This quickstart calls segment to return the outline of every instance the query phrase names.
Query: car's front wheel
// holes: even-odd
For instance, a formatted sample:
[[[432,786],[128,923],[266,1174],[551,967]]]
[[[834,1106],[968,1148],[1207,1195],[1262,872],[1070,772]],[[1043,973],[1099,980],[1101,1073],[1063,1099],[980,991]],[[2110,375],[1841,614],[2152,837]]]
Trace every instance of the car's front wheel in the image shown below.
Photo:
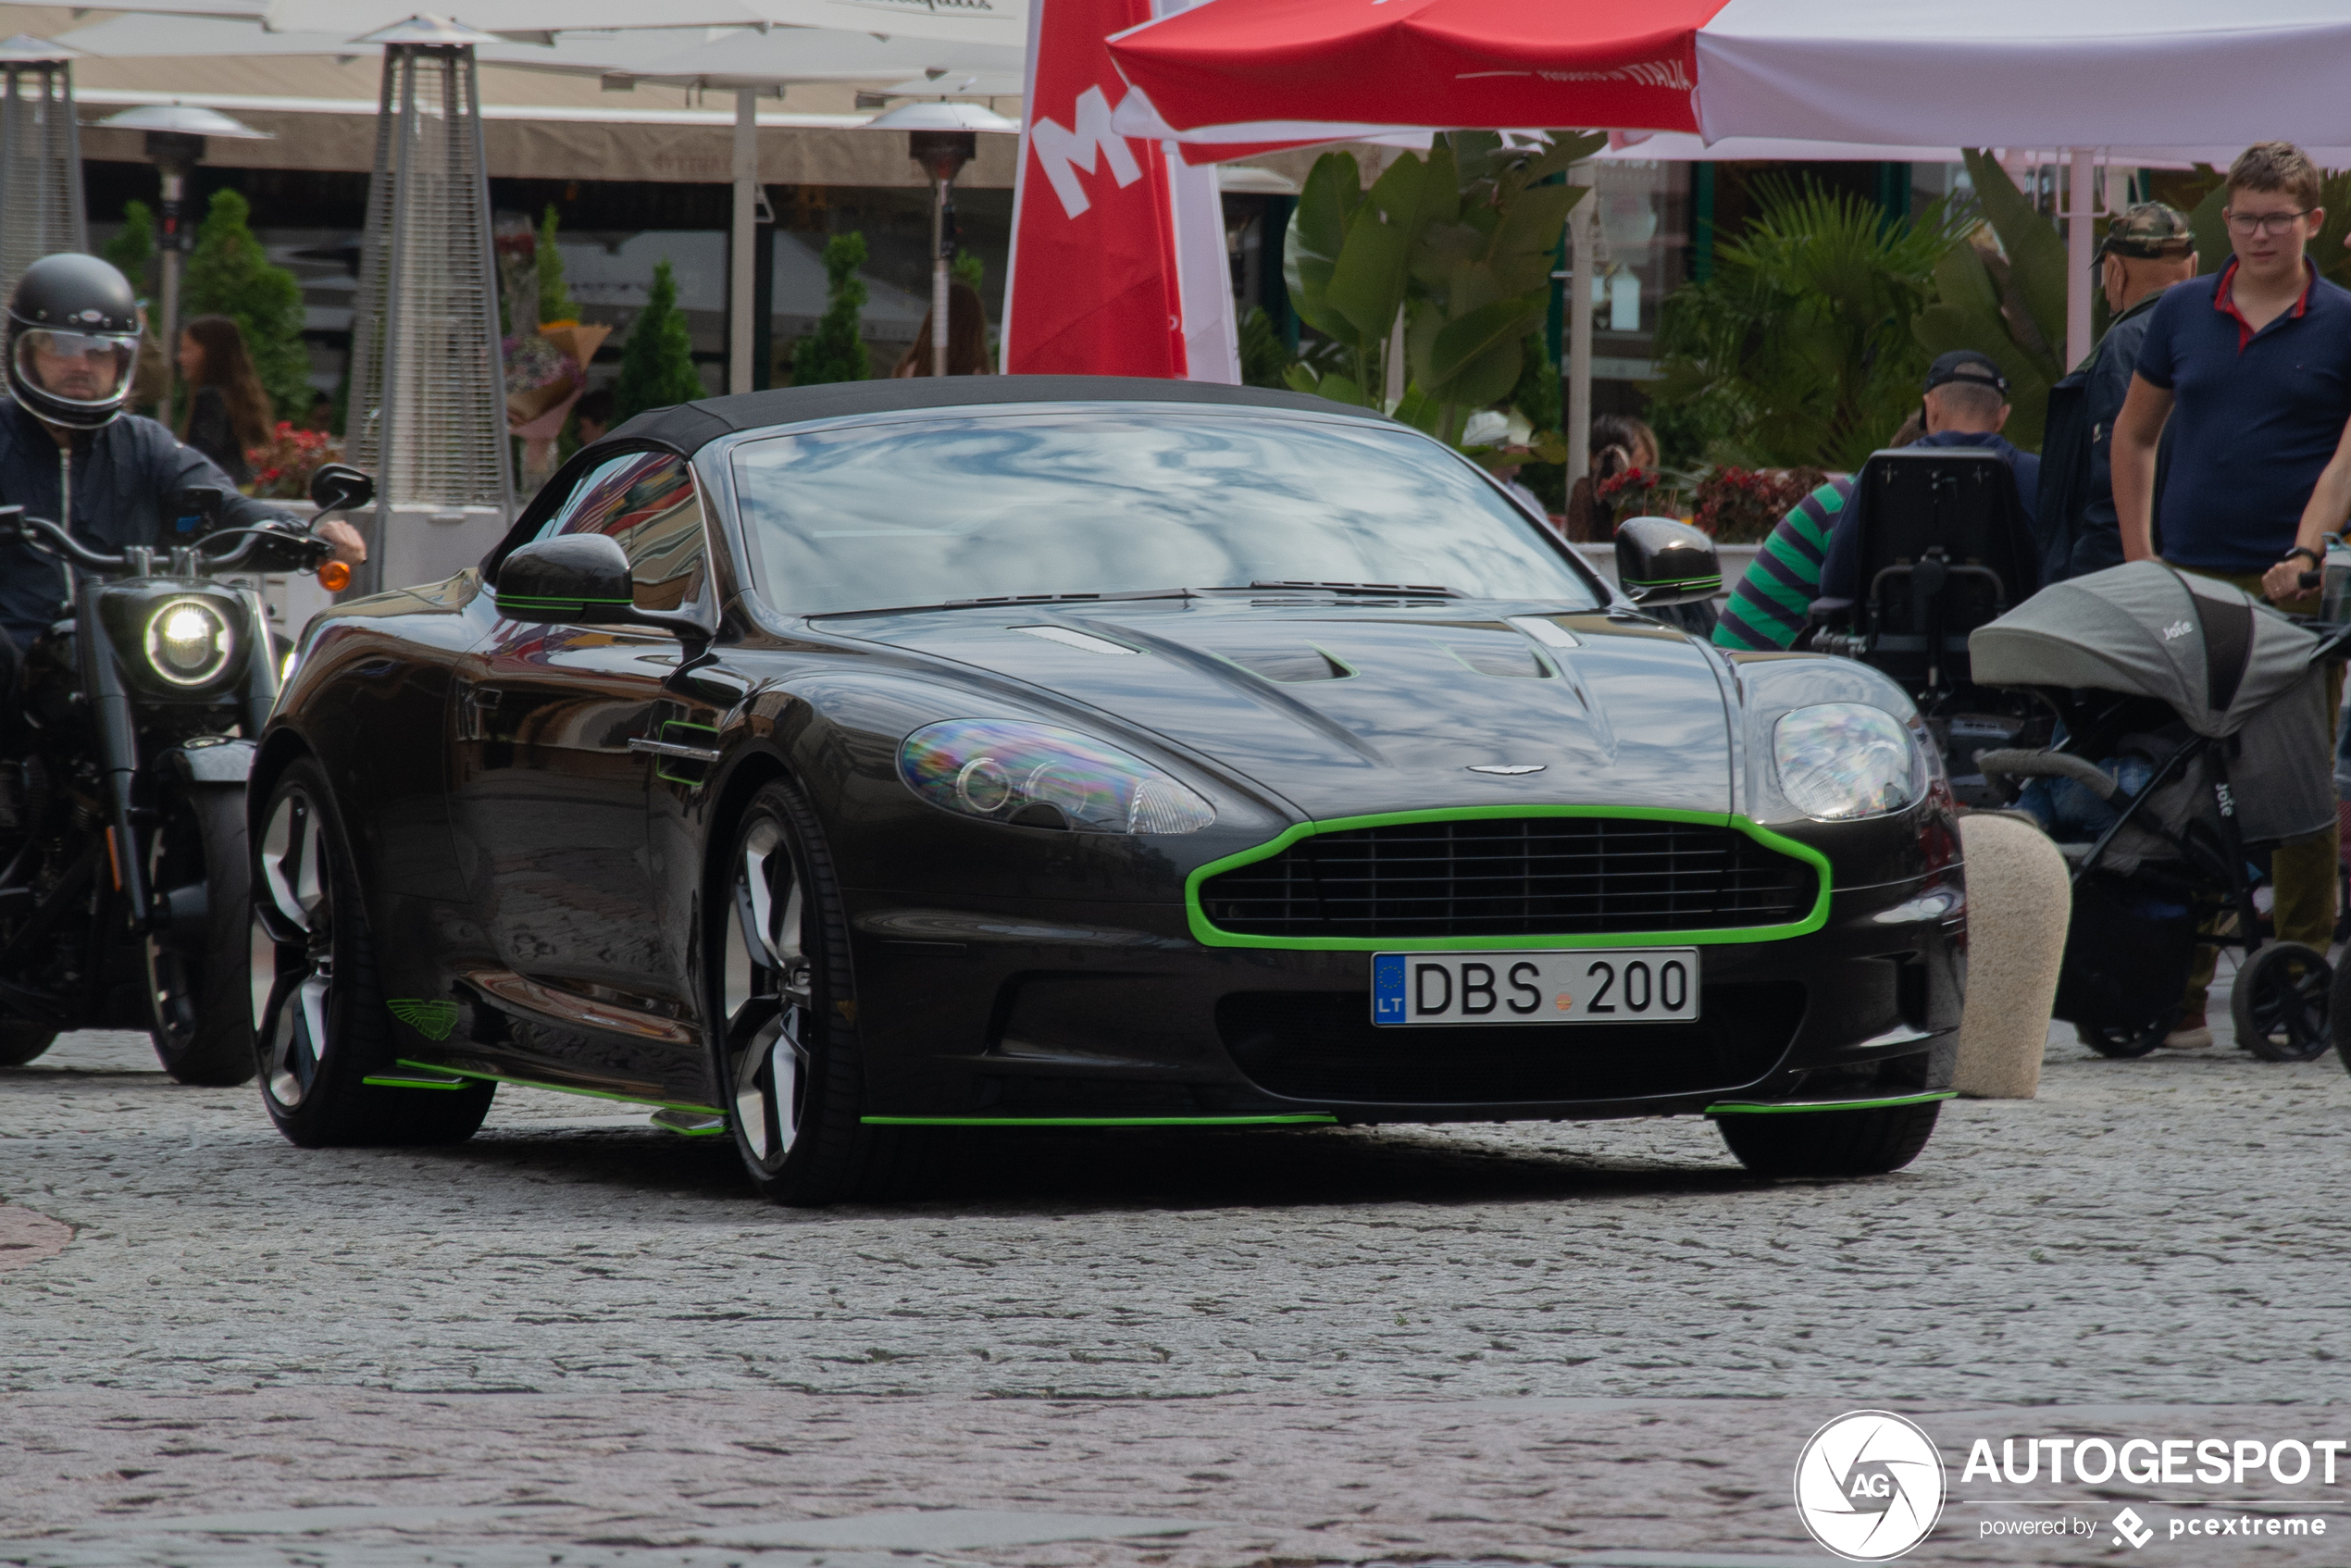
[[[479,1128],[495,1091],[495,1082],[467,1082],[459,1087],[399,1087],[368,1079],[406,1076],[424,1086],[435,1076],[400,1068],[392,1056],[387,1006],[378,988],[373,951],[349,844],[320,769],[306,757],[291,765],[270,790],[255,850],[251,950],[253,1021],[264,1102],[280,1131],[298,1146],[430,1144],[463,1140]]]
[[[765,1196],[787,1204],[817,1206],[870,1190],[879,1183],[894,1141],[890,1130],[863,1124],[863,1076],[844,908],[821,832],[806,803],[780,780],[764,786],[747,805],[711,880],[709,960],[712,1016],[717,1021],[714,1067],[736,1147],[753,1183]]]
[[[1888,1173],[1908,1165],[1925,1146],[1937,1122],[1941,1101],[1927,1101],[1852,1110],[1748,1113],[1720,1115],[1716,1121],[1733,1154],[1750,1170],[1767,1176],[1856,1176]]]

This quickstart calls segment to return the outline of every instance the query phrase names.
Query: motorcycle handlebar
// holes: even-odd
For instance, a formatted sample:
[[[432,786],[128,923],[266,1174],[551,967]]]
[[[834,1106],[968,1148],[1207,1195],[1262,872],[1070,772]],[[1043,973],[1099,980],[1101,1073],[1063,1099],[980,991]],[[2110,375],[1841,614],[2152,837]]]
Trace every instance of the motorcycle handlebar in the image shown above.
[[[256,545],[267,540],[296,548],[305,558],[304,570],[318,566],[331,554],[332,546],[325,540],[264,526],[215,531],[197,540],[193,547],[212,569],[233,567],[243,561]],[[35,532],[58,552],[85,569],[101,572],[118,572],[129,566],[125,556],[90,549],[52,520],[20,515],[10,520],[6,515],[11,508],[0,510],[0,538]],[[230,540],[240,541],[233,550],[218,554],[210,547]]]

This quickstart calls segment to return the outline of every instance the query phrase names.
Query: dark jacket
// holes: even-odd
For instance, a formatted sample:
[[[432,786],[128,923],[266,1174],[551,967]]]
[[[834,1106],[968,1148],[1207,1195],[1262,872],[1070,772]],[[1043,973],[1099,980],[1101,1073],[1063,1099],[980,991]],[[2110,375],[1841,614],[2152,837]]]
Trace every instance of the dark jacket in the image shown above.
[[[165,542],[175,520],[168,511],[180,490],[212,486],[227,492],[222,526],[242,527],[286,516],[281,511],[238,494],[225,474],[203,454],[180,444],[164,425],[127,414],[93,432],[77,433],[72,443],[72,534],[93,548],[112,552],[131,544],[154,546]],[[22,505],[27,516],[58,521],[64,454],[45,426],[12,400],[0,399],[0,504]],[[57,561],[22,542],[0,543],[0,625],[20,649],[65,613],[65,579]]]
[[[2090,357],[2052,388],[2043,449],[2044,464],[2036,531],[2043,542],[2044,582],[2079,576],[2122,563],[2123,556],[2111,480],[2111,444],[2114,428],[2126,398],[2154,307],[2163,292],[2157,290],[2116,317]]]
[[[239,487],[251,480],[251,470],[245,459],[243,448],[236,437],[223,394],[218,387],[206,386],[194,392],[184,443],[209,458]]]

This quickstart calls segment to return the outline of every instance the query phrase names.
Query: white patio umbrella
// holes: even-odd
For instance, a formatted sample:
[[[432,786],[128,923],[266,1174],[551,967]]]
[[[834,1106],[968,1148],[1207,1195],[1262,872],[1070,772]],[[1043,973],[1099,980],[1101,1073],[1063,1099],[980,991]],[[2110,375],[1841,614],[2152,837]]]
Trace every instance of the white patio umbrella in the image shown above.
[[[480,0],[465,13],[465,23],[522,42],[480,45],[477,57],[491,64],[734,91],[735,107],[728,304],[728,391],[749,391],[753,377],[753,255],[758,202],[756,105],[759,94],[798,82],[1019,78],[1025,57],[1025,21],[1007,26],[1001,6],[929,28],[920,6],[905,18],[892,0]],[[285,55],[350,56],[379,52],[356,39],[369,22],[389,25],[407,19],[411,6],[392,0],[167,0],[161,5],[77,31],[75,46],[103,57]],[[818,14],[851,18],[858,29],[769,24],[771,13]]]

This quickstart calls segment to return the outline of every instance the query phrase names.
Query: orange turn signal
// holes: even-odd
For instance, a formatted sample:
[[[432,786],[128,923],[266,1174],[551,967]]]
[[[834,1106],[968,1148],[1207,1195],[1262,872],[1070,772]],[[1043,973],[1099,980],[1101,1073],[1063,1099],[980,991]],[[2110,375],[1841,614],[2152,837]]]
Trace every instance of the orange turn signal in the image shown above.
[[[317,569],[316,577],[322,588],[330,592],[340,592],[350,585],[351,572],[348,565],[339,561],[330,561]]]

